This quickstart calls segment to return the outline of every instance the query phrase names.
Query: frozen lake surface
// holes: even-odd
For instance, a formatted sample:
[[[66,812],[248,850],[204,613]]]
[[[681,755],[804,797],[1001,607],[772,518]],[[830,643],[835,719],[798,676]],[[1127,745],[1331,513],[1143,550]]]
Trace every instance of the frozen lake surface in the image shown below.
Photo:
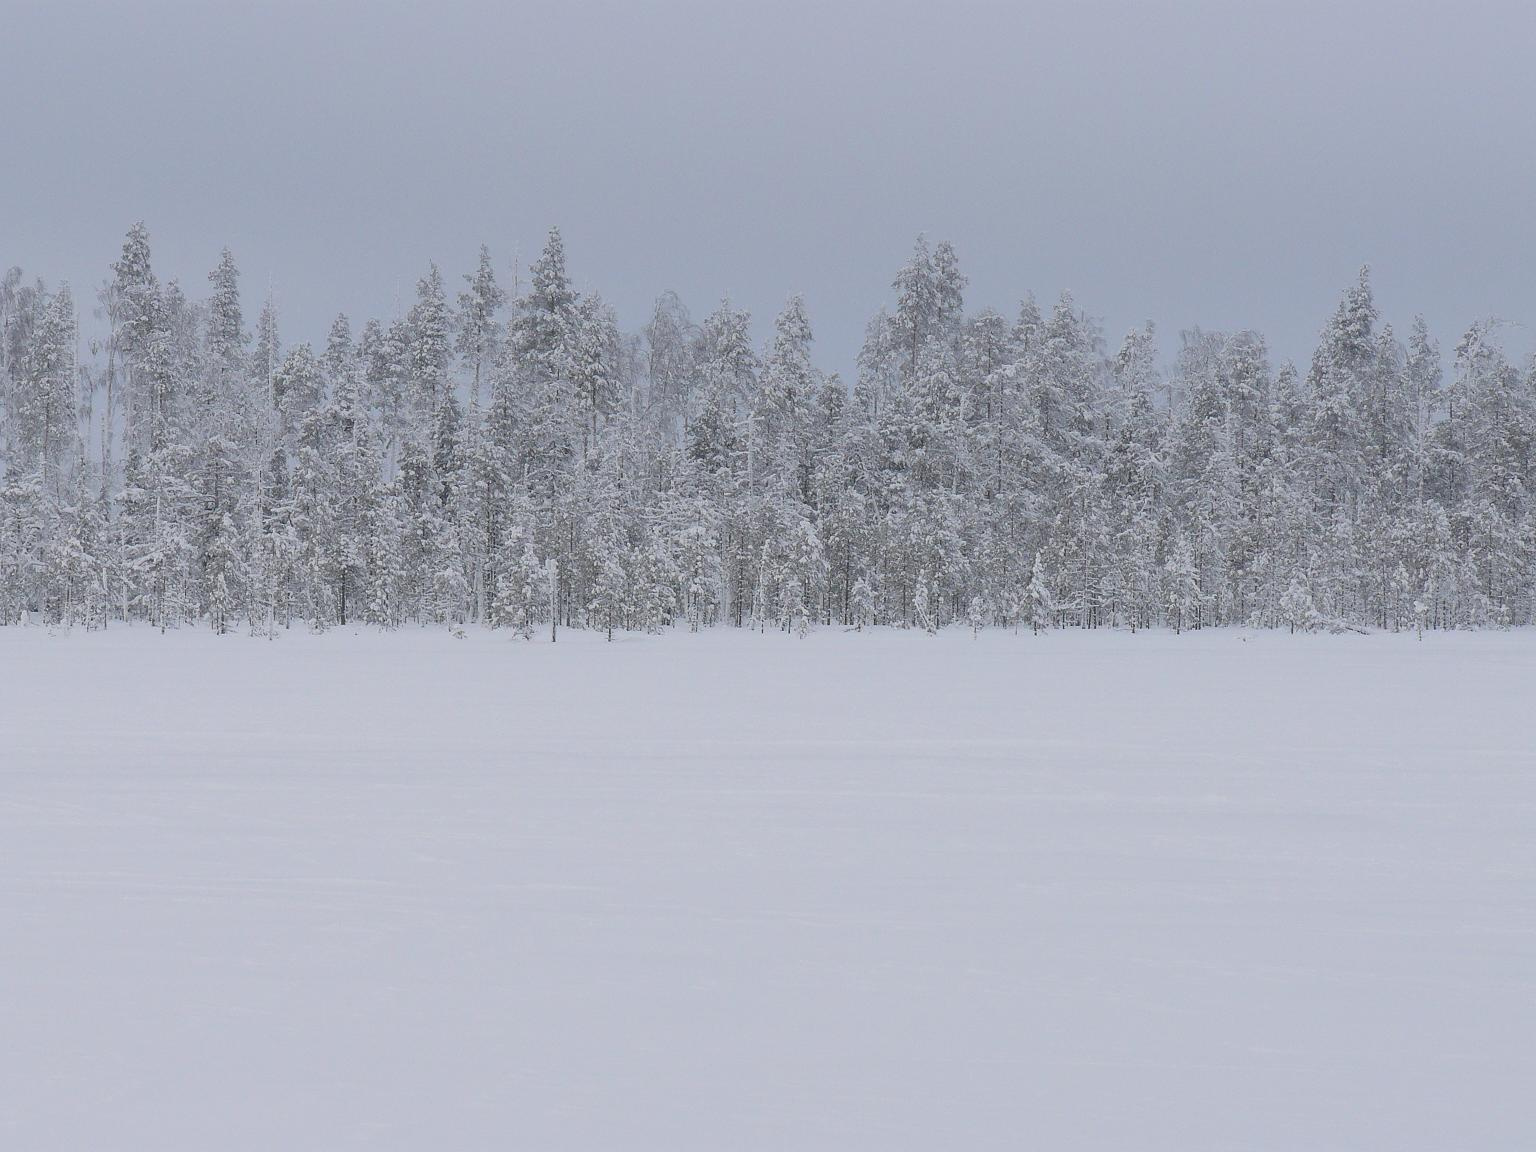
[[[1356,636],[1053,634],[685,635],[523,644],[500,634],[290,634],[278,642],[121,628],[93,636],[0,628],[0,1147],[47,1150],[753,1149],[1511,1150],[1536,1146],[1536,634]]]

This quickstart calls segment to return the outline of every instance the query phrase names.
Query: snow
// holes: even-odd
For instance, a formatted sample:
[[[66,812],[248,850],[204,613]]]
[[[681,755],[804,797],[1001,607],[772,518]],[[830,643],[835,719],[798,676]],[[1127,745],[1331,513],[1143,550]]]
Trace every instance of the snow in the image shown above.
[[[806,640],[723,631],[656,638],[565,633],[555,647],[483,632],[291,633],[278,641],[117,628],[100,635],[0,628],[0,1147],[19,1149],[619,1149],[1507,1149],[1536,1147],[1536,750],[1531,723],[1536,634],[1329,637],[1246,634],[815,633]]]

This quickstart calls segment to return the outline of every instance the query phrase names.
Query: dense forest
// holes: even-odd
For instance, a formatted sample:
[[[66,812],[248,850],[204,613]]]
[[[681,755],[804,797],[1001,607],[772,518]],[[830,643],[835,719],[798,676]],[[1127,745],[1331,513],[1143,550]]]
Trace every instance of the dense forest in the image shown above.
[[[531,636],[555,625],[604,629],[896,627],[1419,629],[1527,625],[1536,610],[1536,368],[1510,364],[1490,323],[1475,324],[1457,343],[1447,383],[1440,348],[1419,319],[1401,336],[1379,318],[1366,272],[1342,296],[1305,371],[1272,361],[1261,334],[1187,331],[1165,367],[1149,324],[1110,349],[1097,324],[1066,295],[1045,311],[1027,298],[1014,316],[964,310],[965,281],[951,246],[920,241],[893,281],[893,304],[870,321],[852,385],[813,366],[811,323],[798,297],[785,304],[766,347],[754,347],[748,316],[725,302],[697,323],[675,294],[662,295],[642,332],[626,335],[601,297],[573,289],[559,232],[509,294],[485,250],[457,293],[430,267],[404,316],[357,326],[337,316],[323,348],[283,345],[270,298],[249,331],[234,258],[223,252],[201,300],[154,274],[147,229],[135,225],[93,303],[101,338],[85,342],[72,292],[9,272],[0,287],[3,485],[0,489],[0,621],[100,628],[119,621],[272,634],[288,626],[481,624]]]

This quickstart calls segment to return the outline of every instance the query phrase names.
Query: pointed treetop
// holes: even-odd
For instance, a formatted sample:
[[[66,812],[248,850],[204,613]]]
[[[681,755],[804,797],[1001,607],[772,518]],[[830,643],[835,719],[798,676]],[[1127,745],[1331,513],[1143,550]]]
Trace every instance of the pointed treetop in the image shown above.
[[[547,307],[559,307],[571,303],[573,295],[570,286],[562,237],[557,226],[550,229],[544,248],[530,270],[533,296]]]

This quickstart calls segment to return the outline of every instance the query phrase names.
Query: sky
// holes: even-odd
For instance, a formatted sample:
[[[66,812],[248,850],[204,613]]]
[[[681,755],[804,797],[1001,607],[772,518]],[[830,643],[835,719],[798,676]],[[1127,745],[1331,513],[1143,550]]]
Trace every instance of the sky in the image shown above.
[[[1115,345],[1128,327],[1153,319],[1171,357],[1181,328],[1261,329],[1277,356],[1305,361],[1341,290],[1370,263],[1380,306],[1401,333],[1420,311],[1448,350],[1470,321],[1492,315],[1515,323],[1508,340],[1518,351],[1536,314],[1536,67],[1536,6],[1519,0],[1088,1],[995,3],[823,0],[616,2],[266,3],[0,0],[0,262],[89,293],[103,278],[135,219],[150,226],[157,270],[201,297],[221,246],[235,251],[252,313],[270,285],[287,340],[322,338],[333,314],[392,316],[432,260],[456,286],[487,243],[505,280],[529,264],[551,224],[562,228],[574,279],[613,303],[625,328],[639,328],[661,290],[676,289],[700,320],[725,296],[753,313],[760,336],[789,294],[806,296],[822,367],[851,372],[868,316],[891,299],[890,282],[918,234],[953,241],[970,281],[967,305],[1011,311],[1026,291],[1047,303],[1068,288]]]

